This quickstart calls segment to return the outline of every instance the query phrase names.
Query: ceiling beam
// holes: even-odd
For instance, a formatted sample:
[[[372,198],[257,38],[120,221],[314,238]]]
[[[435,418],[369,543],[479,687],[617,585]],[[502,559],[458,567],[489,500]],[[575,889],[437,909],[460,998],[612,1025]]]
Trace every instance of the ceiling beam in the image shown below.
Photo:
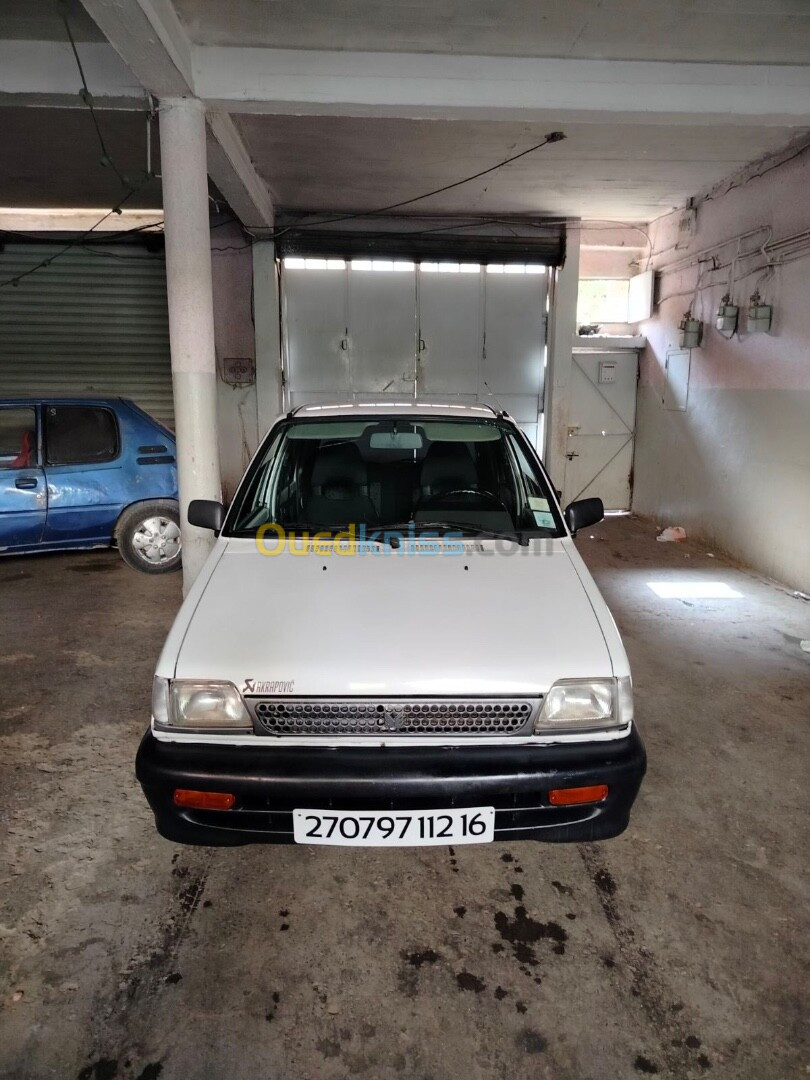
[[[181,97],[196,96],[193,69],[193,47],[170,0],[81,0],[84,6],[126,64],[150,93],[160,100]],[[266,185],[254,168],[240,135],[225,110],[208,110],[208,174],[245,227],[258,230],[272,228],[273,220],[272,200]]]
[[[217,110],[208,110],[207,116],[208,130],[208,172],[218,189],[247,230],[258,233],[272,228],[274,221],[273,203],[269,190],[257,172],[249,156],[241,137],[228,113]]]
[[[126,64],[147,90],[157,98],[186,96],[192,94],[192,77],[191,46],[170,0],[82,0],[83,5]]]
[[[52,107],[85,107],[79,94],[82,85],[71,48],[68,42],[0,40],[0,105],[28,105]],[[97,108],[116,108],[142,110],[146,107],[146,95],[142,85],[112,47],[106,43],[93,42],[79,44],[82,63]]]
[[[556,116],[560,122],[686,123],[757,123],[763,125],[806,125],[810,107],[810,66],[539,59],[452,55],[283,50],[246,47],[194,46],[192,55],[196,91],[209,105],[239,112],[401,117],[410,118],[547,120]]]

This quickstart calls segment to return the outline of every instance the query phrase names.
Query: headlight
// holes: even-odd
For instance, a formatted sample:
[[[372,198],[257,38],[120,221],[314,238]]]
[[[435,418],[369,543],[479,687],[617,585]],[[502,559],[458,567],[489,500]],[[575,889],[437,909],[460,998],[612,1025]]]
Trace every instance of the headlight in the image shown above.
[[[153,690],[153,715],[156,722],[178,727],[200,729],[239,729],[252,730],[252,723],[239,692],[233,684],[226,682],[155,679]]]
[[[619,679],[565,680],[554,684],[546,694],[542,708],[535,723],[535,734],[544,734],[554,730],[587,731],[624,727],[633,719],[632,681],[628,677]]]

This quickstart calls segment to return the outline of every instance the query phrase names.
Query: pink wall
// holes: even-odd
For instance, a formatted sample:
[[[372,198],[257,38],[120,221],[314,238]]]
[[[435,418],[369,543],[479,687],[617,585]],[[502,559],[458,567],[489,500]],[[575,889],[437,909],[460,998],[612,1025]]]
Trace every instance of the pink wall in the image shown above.
[[[810,307],[808,303],[808,262],[789,256],[782,264],[777,260],[769,271],[761,246],[810,229],[810,146],[802,153],[760,177],[746,181],[724,194],[723,189],[699,205],[697,234],[684,246],[677,248],[679,212],[657,220],[649,226],[654,248],[652,263],[658,274],[656,317],[642,328],[651,342],[642,359],[642,385],[661,386],[666,347],[677,342],[676,326],[691,301],[700,271],[693,265],[671,273],[667,268],[704,250],[703,260],[717,259],[717,270],[704,260],[698,298],[692,312],[706,323],[702,347],[693,353],[692,387],[810,389],[810,368],[806,356],[810,339]],[[740,253],[732,301],[745,310],[754,287],[758,286],[764,302],[774,305],[775,317],[770,335],[746,335],[744,318],[739,332],[730,342],[713,328],[714,315],[728,284],[731,262],[737,254],[737,235],[759,230],[738,243]]]
[[[641,359],[633,509],[666,524],[678,524],[768,575],[806,589],[810,583],[810,196],[810,148],[791,147],[778,157],[760,162],[725,182],[698,202],[695,235],[679,242],[679,212],[650,224],[658,302],[654,317],[639,327],[648,342]],[[665,410],[662,403],[667,350],[679,348],[678,324],[699,286],[692,313],[705,322],[702,347],[692,350],[688,402],[685,412]],[[727,341],[714,327],[714,316],[735,261],[732,301],[740,307],[739,332]],[[771,334],[748,335],[744,318],[751,293],[757,284],[763,301],[775,307]],[[776,250],[771,246],[792,237],[791,246]]]

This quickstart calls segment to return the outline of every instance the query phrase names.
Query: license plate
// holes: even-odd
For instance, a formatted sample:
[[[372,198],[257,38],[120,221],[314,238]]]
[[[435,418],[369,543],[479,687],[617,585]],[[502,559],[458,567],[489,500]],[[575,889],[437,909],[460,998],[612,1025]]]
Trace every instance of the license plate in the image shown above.
[[[297,809],[293,811],[294,836],[295,842],[305,844],[347,846],[427,846],[484,843],[493,841],[495,811],[493,807],[469,807],[460,809],[390,812],[332,812],[316,809]]]

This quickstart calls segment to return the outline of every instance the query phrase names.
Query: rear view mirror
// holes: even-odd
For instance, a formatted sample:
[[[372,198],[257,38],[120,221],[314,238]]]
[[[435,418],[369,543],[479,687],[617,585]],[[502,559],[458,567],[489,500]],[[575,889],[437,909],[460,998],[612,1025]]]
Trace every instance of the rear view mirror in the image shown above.
[[[375,432],[371,434],[369,442],[372,449],[393,450],[421,450],[423,445],[423,438],[418,432],[392,432]]]
[[[200,528],[213,530],[218,535],[221,529],[225,514],[225,508],[220,502],[209,500],[198,500],[189,501],[187,513],[188,522],[192,525]]]
[[[601,498],[590,498],[569,503],[564,512],[565,520],[572,535],[576,535],[577,530],[600,522],[604,516],[604,507]]]

